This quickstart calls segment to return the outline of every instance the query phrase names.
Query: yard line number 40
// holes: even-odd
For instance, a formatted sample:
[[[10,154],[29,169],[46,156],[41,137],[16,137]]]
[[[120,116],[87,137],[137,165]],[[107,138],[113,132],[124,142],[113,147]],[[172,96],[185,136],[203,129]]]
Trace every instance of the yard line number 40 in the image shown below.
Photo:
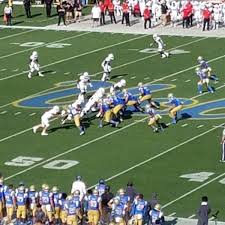
[[[31,166],[38,162],[42,161],[44,159],[40,157],[33,157],[19,156],[9,161],[5,162],[4,164],[8,166],[12,166],[25,167]],[[79,164],[79,162],[74,160],[54,160],[50,162],[47,162],[49,163],[43,165],[42,167],[46,169],[63,170],[68,169],[78,164]]]
[[[197,172],[199,173],[194,173],[186,174],[179,176],[182,178],[188,179],[188,181],[199,182],[203,182],[210,178],[210,176],[211,176],[215,174],[212,172]],[[224,184],[225,184],[225,178],[224,178],[220,180],[219,183]]]

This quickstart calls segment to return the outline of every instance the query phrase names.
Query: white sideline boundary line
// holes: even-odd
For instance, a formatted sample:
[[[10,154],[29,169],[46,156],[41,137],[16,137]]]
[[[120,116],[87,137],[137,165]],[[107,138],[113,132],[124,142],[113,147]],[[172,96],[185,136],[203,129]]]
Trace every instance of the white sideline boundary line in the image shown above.
[[[134,38],[129,39],[124,41],[118,42],[114,44],[109,45],[93,50],[76,55],[63,59],[56,61],[52,63],[47,64],[43,66],[41,66],[41,69],[54,65],[67,61],[78,58],[84,56],[101,51],[106,49],[111,48],[115,46],[121,45],[125,43],[126,43],[143,38],[149,36],[147,33],[146,35],[142,35]],[[0,78],[0,81],[7,80],[14,77],[21,75],[28,72],[29,71],[25,71],[23,72],[11,75],[6,77]],[[205,37],[204,39],[206,39]]]
[[[34,31],[36,30],[27,30],[29,31],[25,31],[14,34],[2,37],[0,37],[0,40],[8,39],[9,38],[21,35],[27,33],[29,33]]]
[[[2,59],[12,56],[22,53],[31,51],[32,50],[44,47],[50,44],[52,44],[68,40],[77,38],[88,34],[92,32],[83,32],[83,33],[69,37],[58,40],[48,43],[43,44],[35,47],[33,47],[23,50],[16,52],[6,55],[0,56],[0,59]]]

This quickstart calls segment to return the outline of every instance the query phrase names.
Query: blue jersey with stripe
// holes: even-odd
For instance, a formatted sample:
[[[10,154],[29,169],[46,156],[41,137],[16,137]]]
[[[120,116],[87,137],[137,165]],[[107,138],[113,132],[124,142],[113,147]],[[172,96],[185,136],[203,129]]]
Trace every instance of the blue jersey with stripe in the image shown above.
[[[161,212],[157,210],[153,209],[152,211],[151,209],[149,216],[150,214],[150,220],[152,224],[162,224],[161,221]]]
[[[127,93],[124,95],[126,102],[131,101],[137,101],[137,97],[128,92],[129,93]]]
[[[59,203],[61,196],[61,194],[59,193],[53,193],[53,197],[52,195],[53,199],[53,202],[55,207],[59,207]]]
[[[113,104],[114,106],[121,105],[121,104],[124,105],[124,100],[118,96],[114,96],[113,99]]]
[[[143,217],[146,213],[147,202],[145,200],[141,199],[141,200],[134,201],[132,208],[132,214],[135,215],[141,214]]]
[[[207,62],[208,61],[202,60],[199,62],[200,66],[201,69],[205,69],[209,68],[209,66]]]
[[[38,193],[35,191],[29,191],[28,194],[29,203],[36,203],[37,197],[38,197]]]
[[[141,87],[139,88],[139,92],[140,92],[142,96],[149,95],[151,94],[151,91],[146,87]]]
[[[121,204],[120,204],[116,206],[115,207],[112,212],[113,217],[116,218],[117,217],[122,218],[124,215],[124,206]]]
[[[73,200],[69,200],[66,204],[67,211],[69,216],[74,215],[76,214],[77,208],[77,203],[72,199]]]
[[[87,206],[87,210],[98,210],[99,208],[99,196],[91,195],[89,197],[88,195],[87,204],[88,202]]]
[[[42,204],[42,205],[46,205],[50,204],[50,193],[47,191],[41,191],[40,197]]]
[[[123,206],[128,204],[129,200],[130,202],[130,197],[127,195],[119,195],[118,197],[120,201],[120,202]]]
[[[104,184],[98,184],[96,188],[98,190],[99,196],[100,196],[105,193],[105,191],[106,185]]]
[[[196,74],[200,79],[201,80],[208,78],[207,77],[207,75],[205,74],[206,73],[201,70],[199,70]]]
[[[182,105],[181,101],[179,99],[174,97],[174,98],[171,99],[170,102],[172,105],[175,105],[175,107]]]
[[[18,191],[20,192],[16,193],[15,198],[16,196],[16,202],[18,206],[24,206],[26,204],[27,198],[27,193],[22,192]]]

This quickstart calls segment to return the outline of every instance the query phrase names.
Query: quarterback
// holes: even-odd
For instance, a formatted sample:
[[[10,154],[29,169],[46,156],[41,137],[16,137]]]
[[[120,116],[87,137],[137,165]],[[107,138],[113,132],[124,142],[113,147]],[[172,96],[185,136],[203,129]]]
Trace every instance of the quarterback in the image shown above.
[[[30,69],[28,74],[28,78],[31,78],[32,77],[32,73],[36,71],[39,74],[37,75],[41,77],[45,76],[40,72],[40,66],[38,62],[38,53],[35,51],[33,51],[32,54],[29,59],[30,63],[29,64],[29,69]]]

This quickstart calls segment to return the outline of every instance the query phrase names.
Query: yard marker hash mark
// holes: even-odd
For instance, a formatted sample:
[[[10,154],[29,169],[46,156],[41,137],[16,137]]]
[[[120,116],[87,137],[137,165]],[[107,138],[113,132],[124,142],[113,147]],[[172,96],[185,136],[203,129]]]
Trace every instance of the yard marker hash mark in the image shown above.
[[[135,76],[134,76],[129,79],[135,79],[137,77]]]
[[[0,112],[0,114],[4,114],[8,112],[7,111],[4,111]]]
[[[178,79],[173,79],[171,80],[172,82],[177,80]]]
[[[191,81],[192,80],[187,80],[185,81],[186,83]]]
[[[16,115],[14,116],[21,114],[21,112],[17,112],[13,114]]]
[[[29,116],[37,115],[35,114],[37,113],[33,113],[29,114]]]
[[[181,127],[185,127],[189,125],[186,123],[182,125],[181,126]]]
[[[174,212],[170,214],[169,213],[168,217],[172,217],[172,216],[176,215],[176,212]]]
[[[196,127],[198,128],[198,129],[204,126],[205,125],[200,125]]]

